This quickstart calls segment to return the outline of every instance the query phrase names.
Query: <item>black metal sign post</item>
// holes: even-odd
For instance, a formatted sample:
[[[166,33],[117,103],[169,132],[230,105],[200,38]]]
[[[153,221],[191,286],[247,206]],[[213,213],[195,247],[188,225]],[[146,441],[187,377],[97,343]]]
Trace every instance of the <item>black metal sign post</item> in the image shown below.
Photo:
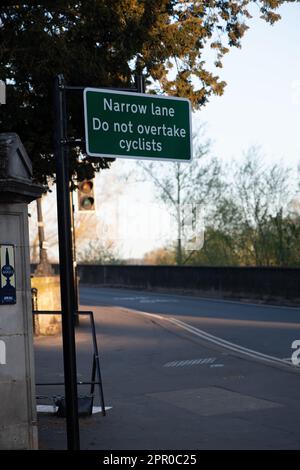
[[[78,412],[77,377],[76,361],[75,328],[76,314],[78,309],[77,294],[75,290],[75,282],[73,260],[73,246],[72,241],[70,199],[68,148],[66,102],[66,90],[83,91],[85,87],[65,86],[64,78],[61,74],[55,77],[54,88],[54,106],[55,112],[54,117],[55,139],[54,153],[56,162],[57,211],[58,217],[59,250],[62,317],[63,349],[64,363],[65,393],[66,407],[67,441],[69,450],[80,450],[80,444]],[[145,84],[143,76],[135,76],[135,88],[121,89],[127,91],[145,93]],[[99,363],[97,372],[100,378]],[[103,397],[103,392],[101,383],[101,393]],[[98,360],[98,351],[95,356]],[[102,397],[102,407],[104,403]]]
[[[80,443],[78,413],[77,382],[76,356],[74,318],[75,320],[74,299],[74,285],[71,231],[70,196],[68,162],[68,158],[66,146],[66,129],[65,94],[64,79],[63,75],[59,75],[55,78],[54,89],[55,113],[54,119],[55,135],[55,147],[57,198],[58,226],[59,238],[60,275],[61,289],[62,323],[65,389],[66,411],[67,440],[68,450],[80,450]]]

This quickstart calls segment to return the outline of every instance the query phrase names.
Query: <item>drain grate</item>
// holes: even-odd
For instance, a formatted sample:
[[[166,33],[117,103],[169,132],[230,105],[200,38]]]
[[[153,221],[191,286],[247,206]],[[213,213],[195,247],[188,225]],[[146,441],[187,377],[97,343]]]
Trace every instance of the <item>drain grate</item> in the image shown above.
[[[200,365],[213,364],[216,360],[215,356],[211,358],[203,358],[187,360],[174,361],[166,363],[163,367],[182,367],[187,366]]]

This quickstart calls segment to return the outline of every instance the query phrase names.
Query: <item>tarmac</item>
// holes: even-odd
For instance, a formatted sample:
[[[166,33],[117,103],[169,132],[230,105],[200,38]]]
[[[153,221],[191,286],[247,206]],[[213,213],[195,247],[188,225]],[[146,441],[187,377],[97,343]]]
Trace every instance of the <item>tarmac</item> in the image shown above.
[[[110,408],[104,417],[100,412],[80,419],[81,449],[104,450],[141,450],[282,449],[300,449],[300,403],[299,399],[300,377],[299,372],[266,364],[247,358],[208,343],[165,321],[120,307],[82,307],[94,312],[100,356],[105,405]],[[35,337],[36,382],[63,382],[61,336]],[[66,449],[65,419],[49,413],[38,413],[39,449]],[[89,381],[92,365],[92,341],[88,319],[83,318],[76,332],[78,380]],[[62,386],[38,386],[36,395],[47,397],[38,400],[39,404],[51,404],[53,396],[65,394]],[[80,395],[89,393],[88,386],[79,386]],[[100,406],[99,393],[95,397],[95,405]]]

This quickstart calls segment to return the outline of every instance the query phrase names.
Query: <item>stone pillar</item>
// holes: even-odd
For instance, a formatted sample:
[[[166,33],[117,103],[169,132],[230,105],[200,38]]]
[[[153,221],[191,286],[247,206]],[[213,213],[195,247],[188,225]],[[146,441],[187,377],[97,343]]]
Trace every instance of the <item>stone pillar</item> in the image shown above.
[[[12,133],[0,134],[0,245],[9,245],[13,247],[15,257],[14,266],[9,268],[14,272],[16,298],[2,295],[4,274],[8,278],[12,274],[2,269],[0,296],[0,340],[2,355],[0,362],[0,449],[36,449],[38,445],[37,433],[35,389],[32,322],[29,245],[28,220],[28,204],[42,194],[44,188],[32,182],[32,167],[31,162],[18,136]]]

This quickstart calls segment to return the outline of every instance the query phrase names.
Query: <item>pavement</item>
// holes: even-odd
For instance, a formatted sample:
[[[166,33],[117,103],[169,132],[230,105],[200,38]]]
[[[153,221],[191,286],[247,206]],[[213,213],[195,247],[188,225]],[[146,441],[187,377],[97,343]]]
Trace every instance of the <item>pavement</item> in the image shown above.
[[[290,364],[291,342],[300,338],[300,310],[192,297],[116,289],[104,289],[85,287],[79,292],[82,310],[93,310],[95,318],[101,361],[101,368],[106,406],[110,408],[104,418],[100,413],[80,420],[81,448],[103,450],[149,450],[256,449],[299,449],[300,445],[300,368]],[[63,380],[63,371],[61,337],[39,337],[35,339],[36,382],[59,382]],[[66,449],[65,420],[52,415],[38,413],[40,449]],[[92,347],[89,323],[85,317],[76,331],[78,380],[89,380],[91,370]],[[64,394],[62,386],[37,387],[37,395],[50,396]],[[86,386],[80,386],[79,394],[88,393]],[[45,404],[52,401],[42,398],[37,402]],[[99,405],[98,395],[95,404]]]

